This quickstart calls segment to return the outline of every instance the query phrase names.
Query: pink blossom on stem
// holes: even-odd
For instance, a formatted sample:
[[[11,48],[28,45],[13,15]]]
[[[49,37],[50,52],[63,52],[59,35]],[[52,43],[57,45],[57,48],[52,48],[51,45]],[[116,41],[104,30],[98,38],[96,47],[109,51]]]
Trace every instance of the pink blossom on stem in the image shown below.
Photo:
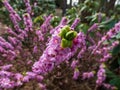
[[[75,69],[73,77],[74,80],[77,80],[78,78],[80,73],[78,69]]]
[[[93,77],[94,77],[95,72],[93,71],[89,72],[84,72],[82,76],[83,79],[89,79]]]

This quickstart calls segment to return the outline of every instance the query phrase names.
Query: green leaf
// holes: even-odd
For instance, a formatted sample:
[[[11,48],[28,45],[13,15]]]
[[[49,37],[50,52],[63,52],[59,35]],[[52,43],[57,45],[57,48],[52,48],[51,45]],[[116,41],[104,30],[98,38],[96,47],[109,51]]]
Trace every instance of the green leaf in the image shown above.
[[[83,11],[87,9],[87,6],[86,5],[82,7],[80,11],[82,12]]]
[[[43,23],[44,20],[42,16],[39,16],[34,19],[34,23],[39,23],[37,22],[42,23]]]
[[[108,69],[106,69],[106,74],[108,78],[113,78],[117,77],[113,72]]]
[[[77,36],[77,32],[75,31],[69,31],[68,33],[67,31],[65,38],[68,40],[72,40]]]
[[[120,45],[116,46],[112,51],[112,54],[115,55],[119,53],[120,53]]]
[[[120,33],[119,33],[115,36],[117,38],[115,39],[120,39]]]
[[[112,17],[112,18],[108,20],[101,23],[100,26],[100,27],[104,27],[105,30],[109,30],[111,28],[115,25],[116,21],[114,17]]]
[[[80,30],[86,34],[89,27],[88,26],[86,23],[80,25]]]
[[[114,17],[110,19],[101,23],[102,25],[111,23],[114,19]]]
[[[118,63],[120,66],[120,58],[118,58]]]
[[[117,90],[120,90],[120,77],[116,77],[118,78],[115,78],[111,80],[110,79],[110,84],[115,86],[119,89]]]

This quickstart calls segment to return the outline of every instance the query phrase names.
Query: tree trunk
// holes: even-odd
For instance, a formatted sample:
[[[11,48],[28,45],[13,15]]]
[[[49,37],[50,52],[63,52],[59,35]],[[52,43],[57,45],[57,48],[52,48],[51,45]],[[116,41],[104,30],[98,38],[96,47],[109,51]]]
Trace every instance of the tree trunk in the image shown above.
[[[77,3],[81,4],[79,3],[84,3],[85,0],[78,0],[80,1]]]
[[[72,6],[72,0],[70,0],[70,9]]]
[[[67,4],[67,0],[62,0],[63,2],[62,3],[63,7],[62,8],[63,12],[63,16],[66,12]]]
[[[109,13],[107,13],[108,11],[113,10],[114,10],[114,8],[116,0],[109,0],[111,1],[107,2],[105,11],[107,15],[108,14],[109,16]]]

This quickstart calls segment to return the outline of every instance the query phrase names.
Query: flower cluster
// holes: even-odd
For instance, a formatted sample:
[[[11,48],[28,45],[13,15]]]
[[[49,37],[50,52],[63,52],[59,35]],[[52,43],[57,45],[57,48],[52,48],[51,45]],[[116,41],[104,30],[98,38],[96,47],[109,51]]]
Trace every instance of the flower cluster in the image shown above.
[[[84,72],[82,76],[83,79],[88,79],[94,77],[95,72],[93,71],[89,72]]]
[[[5,70],[1,70],[0,73],[0,82],[1,80],[0,85],[0,90],[2,88],[6,88],[6,89],[10,88],[14,88],[14,87],[23,85],[23,83],[28,82],[31,80],[35,79],[39,82],[41,82],[43,79],[44,78],[40,75],[36,75],[35,73],[31,72],[26,72],[26,74],[24,77],[22,74],[18,73],[14,73],[10,72],[7,70],[9,66],[5,67],[7,66],[3,67],[7,69]]]
[[[99,86],[101,86],[105,80],[106,79],[105,68],[104,64],[101,64],[97,73],[97,77],[98,77],[96,81],[96,84]]]
[[[78,69],[75,69],[74,72],[73,79],[76,80],[78,79],[80,73]]]
[[[32,9],[30,3],[30,1],[28,0],[24,0],[24,1],[26,8],[26,12],[30,14],[31,14]]]
[[[118,24],[114,24],[116,25],[105,34],[107,35],[104,35],[98,43],[98,44],[92,52],[93,55],[95,51],[100,47],[103,42],[110,39],[119,32],[120,32],[120,22],[116,23]]]
[[[3,0],[3,3],[6,8],[9,12],[10,14],[10,18],[13,24],[14,24],[14,27],[18,32],[20,29],[18,22],[22,20],[21,19],[20,17],[16,12],[11,6],[8,1],[9,0]]]
[[[75,39],[73,41],[73,46],[70,48],[62,48],[60,45],[61,41],[61,37],[58,35],[61,29],[61,28],[65,26],[66,23],[67,25],[66,17],[65,19],[64,17],[59,26],[55,28],[54,33],[53,35],[52,33],[52,36],[48,44],[47,43],[47,47],[46,50],[42,53],[44,54],[40,57],[39,61],[35,62],[35,64],[34,64],[32,69],[34,70],[32,71],[38,74],[44,74],[52,70],[53,70],[53,68],[57,65],[58,65],[65,60],[69,60],[71,56],[72,57],[74,55],[77,50],[77,47],[80,47],[79,44],[82,43],[82,39],[81,41],[79,37],[82,37],[82,33],[79,33]],[[76,24],[76,19],[75,22]]]
[[[23,18],[25,27],[25,31],[32,31],[32,20],[29,13],[27,13],[23,15]]]

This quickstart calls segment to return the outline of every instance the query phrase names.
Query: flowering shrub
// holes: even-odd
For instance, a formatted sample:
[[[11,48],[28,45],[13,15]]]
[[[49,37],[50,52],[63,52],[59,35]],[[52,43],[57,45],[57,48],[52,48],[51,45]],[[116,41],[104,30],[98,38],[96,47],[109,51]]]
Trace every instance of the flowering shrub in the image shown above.
[[[72,24],[68,24],[69,20],[65,17],[63,17],[59,24],[59,25],[54,28],[53,27],[50,23],[51,19],[52,19],[53,15],[49,15],[48,17],[43,17],[46,19],[45,20],[42,25],[37,28],[35,26],[32,21],[31,14],[31,9],[29,0],[24,0],[24,2],[26,6],[26,11],[27,11],[21,18],[11,6],[7,0],[3,0],[3,3],[8,11],[10,16],[10,18],[14,26],[13,28],[8,27],[7,36],[4,36],[4,35],[0,37],[0,73],[0,89],[17,89],[22,88],[25,84],[30,82],[37,83],[39,87],[43,90],[49,89],[52,90],[54,89],[54,84],[58,85],[57,90],[61,90],[60,86],[65,86],[62,84],[74,83],[75,87],[76,86],[74,82],[81,81],[79,82],[83,82],[87,81],[90,82],[89,80],[94,80],[91,82],[93,86],[88,86],[92,89],[96,89],[97,90],[101,88],[101,87],[110,90],[114,90],[118,88],[116,84],[115,83],[109,84],[107,81],[107,70],[110,70],[109,69],[108,65],[112,58],[112,56],[111,51],[116,47],[119,45],[119,40],[115,39],[114,39],[118,34],[120,31],[120,22],[118,22],[107,32],[102,32],[98,29],[101,29],[101,25],[103,24],[99,23],[101,22],[95,23],[87,30],[86,34],[81,31],[79,31],[75,29],[78,24],[79,24],[80,20],[79,18],[76,18]],[[69,86],[66,90],[71,87],[71,90],[75,90],[74,87]],[[23,23],[23,27],[20,26],[20,23]],[[71,79],[68,80],[69,76]],[[71,80],[73,82],[68,82]],[[118,78],[120,77],[115,76]],[[33,89],[34,90],[35,86]],[[85,86],[84,89],[85,90]]]

